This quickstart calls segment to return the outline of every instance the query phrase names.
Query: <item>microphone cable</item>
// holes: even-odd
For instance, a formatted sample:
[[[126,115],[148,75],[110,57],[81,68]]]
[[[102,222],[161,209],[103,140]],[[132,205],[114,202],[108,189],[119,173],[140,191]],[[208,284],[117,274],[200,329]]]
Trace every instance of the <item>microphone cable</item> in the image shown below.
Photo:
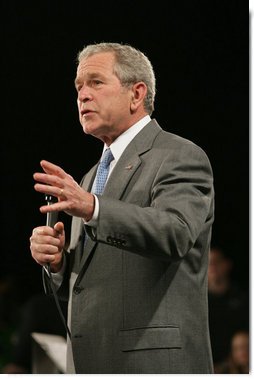
[[[53,279],[51,270],[50,265],[48,262],[44,268],[48,276],[50,289],[51,289],[56,305],[59,314],[62,322],[69,338],[70,338],[71,341],[71,333],[67,324],[67,322],[63,314],[59,301],[55,285]],[[47,216],[46,225],[51,227],[55,227],[54,226],[57,221],[58,212],[47,212]],[[47,205],[51,205],[54,201],[53,200],[53,196],[45,194],[45,199],[47,203]]]
[[[59,299],[57,294],[55,285],[52,277],[52,273],[50,268],[50,264],[48,262],[45,272],[46,270],[47,276],[48,274],[50,288],[52,292],[55,302],[56,306],[62,322],[69,338],[71,341],[71,333],[68,326],[59,302]]]

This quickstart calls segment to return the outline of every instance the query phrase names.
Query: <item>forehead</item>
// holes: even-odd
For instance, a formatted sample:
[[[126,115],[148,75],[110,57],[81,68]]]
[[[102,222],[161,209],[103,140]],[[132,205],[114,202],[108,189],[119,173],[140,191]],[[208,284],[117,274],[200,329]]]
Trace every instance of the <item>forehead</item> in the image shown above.
[[[115,60],[113,53],[109,52],[104,52],[106,53],[97,53],[81,60],[77,68],[77,77],[86,75],[94,73],[111,74],[113,74],[113,68]]]

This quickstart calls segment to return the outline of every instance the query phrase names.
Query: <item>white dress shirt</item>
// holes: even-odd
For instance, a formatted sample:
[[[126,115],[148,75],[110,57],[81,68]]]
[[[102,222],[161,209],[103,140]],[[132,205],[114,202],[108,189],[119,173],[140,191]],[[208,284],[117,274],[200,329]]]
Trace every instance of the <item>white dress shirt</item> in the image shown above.
[[[117,138],[110,146],[104,145],[102,156],[105,151],[109,146],[114,157],[110,164],[109,171],[107,179],[108,180],[116,164],[120,158],[122,154],[128,145],[133,139],[148,123],[151,119],[149,115],[147,115],[128,129]],[[84,219],[85,224],[96,228],[99,212],[99,203],[98,199],[96,195],[94,195],[95,199],[95,206],[93,216],[87,223]],[[92,190],[93,193],[93,187]]]

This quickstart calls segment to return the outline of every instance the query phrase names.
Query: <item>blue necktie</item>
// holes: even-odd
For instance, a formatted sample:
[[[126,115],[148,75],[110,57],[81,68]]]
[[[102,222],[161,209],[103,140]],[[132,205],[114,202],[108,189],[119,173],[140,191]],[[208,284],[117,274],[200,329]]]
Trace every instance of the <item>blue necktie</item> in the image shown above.
[[[101,195],[103,192],[108,175],[111,161],[115,159],[109,148],[104,151],[104,152],[103,156],[99,164],[94,182],[92,188],[91,192],[97,195]],[[85,231],[84,236],[84,240],[83,242],[85,247],[88,238],[88,236]]]
[[[93,193],[97,195],[101,195],[103,192],[106,181],[108,176],[110,164],[113,159],[114,161],[114,157],[111,152],[110,148],[109,148],[104,151],[104,153],[102,159],[98,167],[94,185],[92,190],[92,194]]]

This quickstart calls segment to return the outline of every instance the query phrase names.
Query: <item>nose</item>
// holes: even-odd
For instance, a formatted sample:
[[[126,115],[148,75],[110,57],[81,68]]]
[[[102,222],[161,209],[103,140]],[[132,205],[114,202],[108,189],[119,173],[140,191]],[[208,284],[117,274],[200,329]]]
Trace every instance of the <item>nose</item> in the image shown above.
[[[92,96],[90,90],[88,86],[83,85],[82,88],[79,89],[78,94],[78,100],[81,102],[86,102],[91,100],[92,98]]]

